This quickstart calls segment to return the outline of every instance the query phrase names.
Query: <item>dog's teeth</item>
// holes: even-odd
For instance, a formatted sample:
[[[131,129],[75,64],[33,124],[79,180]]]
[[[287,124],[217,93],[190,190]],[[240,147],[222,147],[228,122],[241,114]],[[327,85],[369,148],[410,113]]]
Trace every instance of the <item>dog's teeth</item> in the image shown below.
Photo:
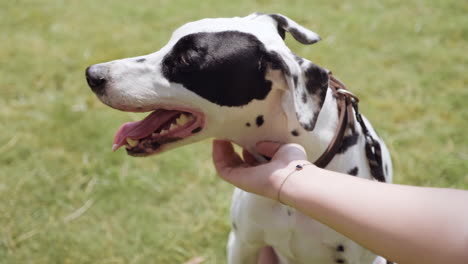
[[[140,140],[135,140],[130,138],[126,138],[126,140],[129,145],[129,146],[134,147],[137,145],[138,145],[139,141]]]
[[[169,131],[165,130],[161,130],[160,135],[163,135],[167,133]]]
[[[177,124],[181,126],[187,123],[188,121],[187,115],[183,114],[181,114],[179,118],[176,120]]]
[[[172,123],[170,126],[169,130],[172,130],[178,127],[177,125]]]

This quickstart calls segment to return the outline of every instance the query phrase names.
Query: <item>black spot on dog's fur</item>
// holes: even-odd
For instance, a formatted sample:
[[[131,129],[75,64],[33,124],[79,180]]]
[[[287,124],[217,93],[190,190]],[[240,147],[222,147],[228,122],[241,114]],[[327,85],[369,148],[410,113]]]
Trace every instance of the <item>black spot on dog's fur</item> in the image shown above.
[[[299,132],[297,130],[293,130],[292,132],[291,130],[291,134],[294,136],[299,136]]]
[[[251,125],[248,121],[246,124],[247,127],[250,127]]]
[[[200,132],[202,129],[202,127],[198,127],[196,128],[190,132],[192,133],[192,134]]]
[[[338,258],[339,259],[335,259],[335,262],[338,263],[346,263],[346,260]]]
[[[336,247],[336,251],[340,252],[344,252],[345,250],[344,246],[341,244],[340,244]]]
[[[312,118],[309,123],[301,123],[301,125],[304,129],[308,131],[312,131],[314,129],[316,122],[318,118],[318,116],[320,109],[316,111],[315,111]],[[296,115],[299,116],[299,115],[296,111]]]
[[[263,125],[264,121],[263,115],[259,115],[258,117],[257,115],[256,121],[256,125],[259,127]]]
[[[297,86],[298,82],[298,76],[297,75],[293,75],[292,78],[293,78],[294,86]]]
[[[353,168],[346,173],[353,176],[357,176],[357,175],[359,171],[358,167],[357,166]]]
[[[289,68],[279,54],[273,51],[270,51],[268,54],[267,58],[268,64],[274,70],[280,70],[286,75],[290,76],[291,74],[291,72]]]
[[[303,104],[307,103],[308,97],[309,96],[305,93],[303,93],[301,98],[303,103],[305,103]]]
[[[324,93],[326,93],[328,86],[328,75],[327,71],[323,68],[319,66],[314,64],[310,64],[308,68],[305,71],[305,76],[307,77],[307,81],[306,85],[307,91],[311,94],[315,94],[319,96],[320,98],[324,98],[325,97]]]
[[[213,103],[223,106],[243,106],[255,99],[261,100],[266,98],[271,89],[272,82],[265,79],[265,74],[268,67],[279,67],[288,74],[289,70],[277,53],[267,51],[265,47],[254,35],[236,31],[224,31],[220,32],[203,32],[191,34],[181,38],[163,60],[162,65],[162,71],[165,78],[172,82],[181,84],[186,88]]]
[[[320,110],[322,107],[325,100],[328,88],[328,72],[323,68],[319,66],[312,63],[308,63],[308,66],[304,65],[302,66],[304,74],[305,84],[305,90],[300,92],[300,98],[296,98],[296,100],[301,100],[300,102],[304,104],[308,104],[313,101],[313,114],[310,119],[306,122],[305,120],[301,122],[301,126],[306,130],[311,131],[314,129]],[[302,113],[297,113],[296,111],[296,116],[300,117]]]
[[[139,58],[141,59],[137,59],[136,62],[141,63],[146,61],[146,59],[144,58]]]
[[[304,63],[304,59],[301,57],[293,53],[294,58],[299,65],[302,65]]]
[[[312,131],[314,127],[314,123],[312,119],[310,124],[307,124],[301,123],[301,125],[304,129],[308,131]],[[296,115],[299,116],[299,115],[296,111]]]
[[[353,133],[355,134],[348,135],[344,137],[341,145],[337,153],[339,154],[343,153],[348,149],[353,146],[356,145],[359,137],[359,134],[357,133]]]

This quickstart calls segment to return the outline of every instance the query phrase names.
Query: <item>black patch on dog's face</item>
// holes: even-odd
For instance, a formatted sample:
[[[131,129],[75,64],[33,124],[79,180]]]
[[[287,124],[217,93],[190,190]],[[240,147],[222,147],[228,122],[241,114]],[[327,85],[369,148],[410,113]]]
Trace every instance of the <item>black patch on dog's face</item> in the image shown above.
[[[258,127],[262,126],[264,122],[264,120],[263,115],[259,115],[256,119],[256,123]]]
[[[353,176],[356,176],[358,174],[359,170],[357,166],[353,168],[346,173]]]
[[[292,132],[291,130],[291,134],[294,136],[299,136],[299,132],[297,130],[293,130]]]
[[[276,54],[267,52],[263,44],[254,35],[235,31],[225,31],[221,32],[209,33],[204,32],[192,34],[182,37],[165,57],[162,63],[162,71],[165,78],[172,82],[181,84],[186,88],[211,102],[223,106],[243,106],[255,99],[261,100],[265,98],[271,89],[271,81],[265,79],[265,73],[268,66],[273,64],[277,67],[282,67],[281,62]]]

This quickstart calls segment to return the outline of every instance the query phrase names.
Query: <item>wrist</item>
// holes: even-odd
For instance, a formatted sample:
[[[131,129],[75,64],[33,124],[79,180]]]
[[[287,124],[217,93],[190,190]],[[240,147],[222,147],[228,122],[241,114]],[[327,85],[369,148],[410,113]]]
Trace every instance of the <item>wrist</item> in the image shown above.
[[[288,181],[296,181],[290,178],[297,177],[302,177],[306,176],[304,172],[306,168],[314,167],[316,166],[308,161],[304,160],[302,161],[295,161],[290,163],[283,171],[281,177],[278,177],[278,181],[276,184],[276,195],[275,199],[281,203],[287,205],[291,205],[289,201],[289,192],[294,190],[294,186],[291,190],[291,184],[288,184]],[[286,195],[288,197],[282,197]]]

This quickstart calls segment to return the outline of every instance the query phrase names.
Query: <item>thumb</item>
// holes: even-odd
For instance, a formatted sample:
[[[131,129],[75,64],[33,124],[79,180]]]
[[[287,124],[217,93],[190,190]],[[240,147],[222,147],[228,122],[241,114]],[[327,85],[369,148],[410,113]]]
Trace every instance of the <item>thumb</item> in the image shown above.
[[[285,144],[283,145],[279,143],[270,141],[264,141],[256,143],[256,149],[260,154],[270,158],[274,157],[273,160],[280,160],[288,163],[294,160],[307,160],[307,155],[305,149],[301,145],[297,144]]]
[[[307,155],[305,150],[301,145],[297,144],[285,144],[280,147],[276,153],[273,158],[273,160],[280,160],[288,163],[292,161],[299,160],[307,160]]]

